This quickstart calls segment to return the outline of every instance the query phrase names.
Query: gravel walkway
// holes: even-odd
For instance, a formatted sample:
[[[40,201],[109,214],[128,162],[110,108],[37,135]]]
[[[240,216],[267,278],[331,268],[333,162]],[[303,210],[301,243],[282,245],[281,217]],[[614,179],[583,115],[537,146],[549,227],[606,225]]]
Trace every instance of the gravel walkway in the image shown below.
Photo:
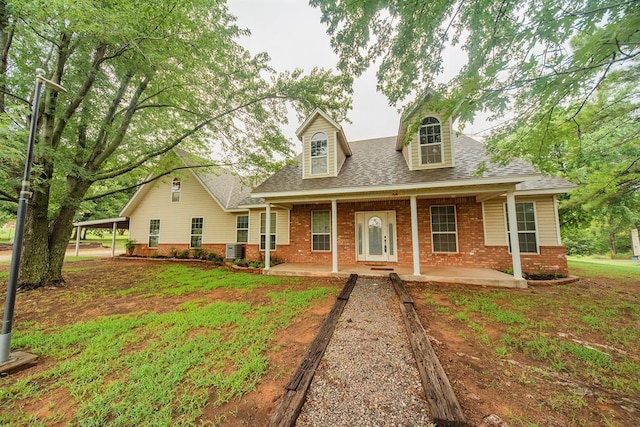
[[[400,312],[399,303],[389,278],[359,278],[335,329],[334,333],[308,391],[306,401],[298,418],[296,426],[430,426],[427,405],[418,372]]]

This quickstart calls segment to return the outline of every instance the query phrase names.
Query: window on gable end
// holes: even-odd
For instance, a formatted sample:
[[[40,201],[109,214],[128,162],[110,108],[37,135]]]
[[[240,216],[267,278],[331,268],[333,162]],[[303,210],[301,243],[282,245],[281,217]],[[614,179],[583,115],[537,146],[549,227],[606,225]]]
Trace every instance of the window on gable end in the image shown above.
[[[419,132],[419,156],[421,165],[437,164],[443,162],[443,146],[442,129],[440,121],[435,117],[430,116],[423,119]]]
[[[310,142],[311,146],[310,154],[311,158],[311,175],[322,174],[326,174],[328,171],[328,142],[327,135],[321,131],[313,135]]]
[[[181,194],[181,183],[180,179],[176,178],[174,178],[172,182],[171,189],[171,198],[172,202],[180,202]]]

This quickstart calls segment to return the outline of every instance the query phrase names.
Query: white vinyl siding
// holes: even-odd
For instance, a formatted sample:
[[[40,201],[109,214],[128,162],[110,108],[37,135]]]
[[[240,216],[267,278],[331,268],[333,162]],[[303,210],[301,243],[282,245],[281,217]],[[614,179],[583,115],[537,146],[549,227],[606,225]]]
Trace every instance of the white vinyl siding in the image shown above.
[[[537,230],[538,246],[559,246],[561,243],[558,237],[559,233],[553,196],[549,195],[537,196],[519,197],[516,199],[517,203],[528,202],[535,202],[535,211]],[[504,206],[505,198],[498,198],[493,200],[483,202],[483,206],[485,237],[485,244],[489,246],[508,246],[507,240],[506,213]]]
[[[180,203],[172,202],[170,195],[173,178],[161,179],[154,183],[147,184],[140,195],[140,201],[130,216],[130,239],[141,243],[148,241],[149,219],[160,219],[162,223],[162,235],[158,242],[162,245],[188,245],[191,232],[191,223],[190,218],[202,217],[207,225],[203,231],[202,244],[225,244],[236,240],[236,213],[225,212],[221,207],[190,172],[181,177],[181,198]]]
[[[314,178],[332,176],[337,176],[336,167],[337,160],[336,160],[338,143],[336,140],[336,128],[321,116],[317,116],[305,131],[302,136],[303,148],[303,178]],[[327,169],[326,173],[313,173],[312,168],[312,155],[311,157],[312,146],[311,141],[313,136],[320,132],[324,133],[327,138]]]

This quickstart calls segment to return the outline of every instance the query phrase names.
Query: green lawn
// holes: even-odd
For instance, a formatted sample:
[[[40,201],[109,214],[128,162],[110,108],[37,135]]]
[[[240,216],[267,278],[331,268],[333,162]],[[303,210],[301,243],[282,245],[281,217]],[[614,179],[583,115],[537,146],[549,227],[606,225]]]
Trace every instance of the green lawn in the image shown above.
[[[64,325],[56,325],[45,318],[19,324],[14,336],[13,347],[38,354],[47,366],[9,384],[0,382],[0,425],[14,426],[62,424],[103,426],[162,425],[198,425],[206,405],[219,406],[254,389],[269,367],[268,351],[276,351],[273,341],[275,332],[286,327],[310,305],[334,290],[322,286],[300,289],[301,280],[277,278],[183,265],[149,268],[146,280],[125,292],[126,286],[89,295],[91,287],[78,288],[71,297],[76,305],[80,301],[137,301],[138,311],[125,314],[104,316]],[[249,303],[245,299],[217,300],[207,298],[205,292],[220,288],[232,289],[242,292],[261,290],[264,297],[259,302]],[[57,408],[47,396],[69,396],[72,414],[69,419],[69,408]],[[38,405],[47,407],[48,416],[39,416],[23,408],[42,399]],[[182,300],[170,310],[154,311],[154,302],[172,302],[178,295]],[[127,274],[125,269],[113,274]]]
[[[570,273],[582,277],[596,277],[614,279],[626,284],[640,283],[640,261],[633,260],[605,259],[586,257],[568,257],[568,262]]]

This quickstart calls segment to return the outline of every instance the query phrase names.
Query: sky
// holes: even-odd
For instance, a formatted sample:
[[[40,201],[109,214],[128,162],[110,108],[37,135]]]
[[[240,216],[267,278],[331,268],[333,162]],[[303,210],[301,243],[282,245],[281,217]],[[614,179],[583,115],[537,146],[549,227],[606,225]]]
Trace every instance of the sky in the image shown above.
[[[267,52],[270,56],[272,66],[279,71],[301,68],[308,71],[315,67],[334,69],[339,58],[332,50],[329,37],[326,32],[326,25],[320,22],[321,14],[319,10],[308,5],[305,0],[228,0],[230,12],[237,17],[237,23],[240,27],[249,29],[253,35],[241,38],[240,43],[252,53]],[[376,91],[375,69],[371,68],[354,82],[353,108],[348,114],[351,123],[341,123],[347,139],[351,141],[363,139],[397,135],[400,113],[396,107],[390,106],[385,96]],[[445,80],[453,76],[463,64],[464,54],[461,50],[449,48],[445,53],[445,75],[441,78]],[[286,137],[298,143],[295,131],[299,124],[293,114],[291,123],[283,129]],[[484,122],[476,122],[475,126],[467,125],[465,133],[472,134],[486,127]],[[416,94],[423,89],[417,88]]]

